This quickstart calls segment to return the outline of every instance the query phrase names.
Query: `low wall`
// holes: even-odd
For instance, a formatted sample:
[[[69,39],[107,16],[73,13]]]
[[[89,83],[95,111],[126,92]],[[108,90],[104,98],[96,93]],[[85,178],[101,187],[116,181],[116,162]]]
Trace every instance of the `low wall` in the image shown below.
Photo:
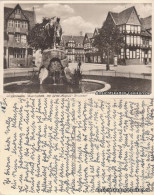
[[[99,70],[90,70],[86,71],[83,71],[82,74],[85,75],[91,75],[100,76],[104,76],[119,77],[123,77],[132,78],[136,78],[145,79],[152,80],[152,74],[146,74],[142,73],[142,74],[127,72],[126,73],[124,72],[113,71]]]

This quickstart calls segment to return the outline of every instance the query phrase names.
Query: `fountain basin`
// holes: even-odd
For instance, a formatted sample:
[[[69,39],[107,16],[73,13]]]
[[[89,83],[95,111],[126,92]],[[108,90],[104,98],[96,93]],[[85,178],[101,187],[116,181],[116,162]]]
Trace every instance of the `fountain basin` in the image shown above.
[[[12,82],[4,84],[4,93],[95,93],[95,91],[105,91],[109,90],[111,86],[107,83],[103,81],[94,80],[86,79],[82,79],[80,82],[79,86],[72,85],[68,84],[60,84],[56,85],[50,84],[43,84],[41,85],[37,82],[33,82],[29,80],[24,81],[20,81]]]

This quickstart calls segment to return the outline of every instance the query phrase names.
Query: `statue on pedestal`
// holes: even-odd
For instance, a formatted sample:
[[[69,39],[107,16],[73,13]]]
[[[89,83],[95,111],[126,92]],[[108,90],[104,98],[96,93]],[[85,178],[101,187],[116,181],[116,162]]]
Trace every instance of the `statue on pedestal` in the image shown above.
[[[55,46],[60,46],[61,39],[62,35],[62,28],[60,24],[60,18],[57,17],[55,21],[55,17],[54,17],[50,19],[49,19],[47,23],[45,25],[46,34],[47,38],[51,44],[50,48],[56,49],[55,48],[57,47]]]

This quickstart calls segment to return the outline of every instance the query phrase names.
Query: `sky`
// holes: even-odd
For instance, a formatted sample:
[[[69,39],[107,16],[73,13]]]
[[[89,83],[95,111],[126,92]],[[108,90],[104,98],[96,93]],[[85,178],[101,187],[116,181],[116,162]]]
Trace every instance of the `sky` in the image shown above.
[[[108,3],[110,4],[104,3],[86,3],[82,4],[66,3],[68,4],[60,3],[62,4],[56,3],[46,3],[42,4],[34,3],[29,3],[27,4],[20,4],[22,8],[26,10],[30,10],[34,7],[36,15],[36,19],[39,24],[41,22],[43,17],[51,17],[55,16],[61,18],[61,25],[63,30],[63,34],[72,35],[80,35],[81,31],[83,36],[86,33],[93,33],[95,28],[100,28],[105,20],[109,11],[116,12],[120,12],[134,5],[138,13],[139,16],[143,18],[152,15],[152,8],[151,4],[147,3],[146,4],[140,3],[136,4],[120,3],[122,4],[114,3]],[[12,7],[14,8],[16,4],[5,4],[5,7]]]

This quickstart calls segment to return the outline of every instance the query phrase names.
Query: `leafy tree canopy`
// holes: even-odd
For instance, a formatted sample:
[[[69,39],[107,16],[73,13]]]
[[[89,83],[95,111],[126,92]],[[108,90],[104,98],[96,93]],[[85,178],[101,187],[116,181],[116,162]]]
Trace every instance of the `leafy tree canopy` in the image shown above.
[[[33,48],[37,50],[40,49],[43,51],[44,49],[51,48],[52,43],[53,45],[54,37],[54,27],[51,28],[51,29],[46,29],[47,22],[48,23],[52,20],[49,18],[43,18],[42,23],[37,23],[31,31],[29,32],[28,37],[28,44]],[[49,34],[49,30],[50,30],[50,37]]]
[[[124,47],[124,42],[123,35],[120,31],[118,27],[112,23],[108,21],[108,22],[106,21],[101,29],[100,28],[99,34],[94,37],[94,39],[93,46],[97,48],[102,54],[103,52],[107,54],[108,52],[114,54],[118,54],[121,48]]]

